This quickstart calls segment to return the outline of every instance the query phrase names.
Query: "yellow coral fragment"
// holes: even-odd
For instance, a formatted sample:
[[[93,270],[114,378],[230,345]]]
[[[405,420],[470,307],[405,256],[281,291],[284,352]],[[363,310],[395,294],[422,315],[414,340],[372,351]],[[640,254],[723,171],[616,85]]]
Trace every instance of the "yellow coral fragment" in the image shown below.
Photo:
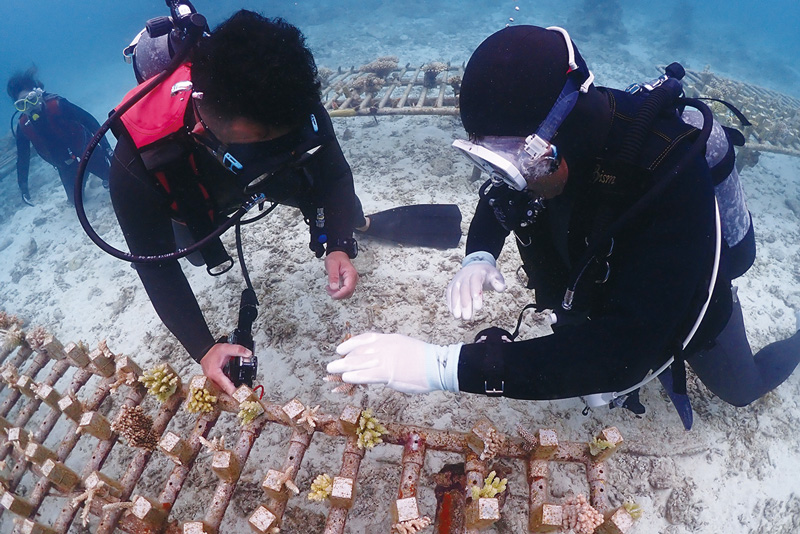
[[[324,473],[317,476],[312,483],[308,497],[309,500],[318,501],[323,501],[329,497],[332,491],[333,483],[331,476]]]
[[[264,410],[260,402],[254,401],[245,401],[240,404],[240,409],[237,415],[241,426],[245,426],[251,422],[264,412]]]
[[[162,403],[167,401],[176,391],[179,386],[179,377],[171,369],[167,364],[160,364],[152,369],[145,371],[143,375],[138,379],[147,389],[150,394],[154,396]]]
[[[640,505],[639,505],[633,501],[624,501],[623,506],[628,512],[634,520],[641,518],[643,514],[643,511]]]
[[[201,412],[208,413],[212,411],[217,399],[217,397],[213,395],[207,390],[203,388],[193,388],[190,392],[188,401],[186,405],[186,410],[189,412]]]
[[[367,409],[362,411],[356,430],[358,437],[358,447],[362,449],[370,449],[383,442],[380,436],[387,433],[386,429],[373,415],[371,409]]]
[[[506,490],[507,478],[499,479],[501,478],[496,478],[496,471],[492,471],[484,480],[484,485],[481,489],[477,486],[471,486],[472,497],[474,501],[480,498],[492,498]]]
[[[595,456],[607,449],[613,448],[615,446],[611,442],[595,437],[589,443],[590,455]]]

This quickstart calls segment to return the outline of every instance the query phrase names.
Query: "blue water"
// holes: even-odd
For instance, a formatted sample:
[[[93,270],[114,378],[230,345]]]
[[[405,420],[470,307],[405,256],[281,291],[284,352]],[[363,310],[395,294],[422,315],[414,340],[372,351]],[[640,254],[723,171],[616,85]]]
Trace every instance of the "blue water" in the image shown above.
[[[800,1],[783,0],[764,3],[718,0],[702,2],[679,0],[656,2],[639,0],[620,2],[495,0],[447,2],[412,0],[401,2],[368,0],[243,2],[198,0],[195,7],[206,15],[212,27],[241,7],[257,10],[269,16],[280,16],[304,29],[319,64],[331,67],[368,61],[379,55],[396,54],[396,49],[413,47],[429,52],[427,60],[439,59],[465,61],[471,51],[484,37],[508,24],[565,25],[591,65],[592,55],[616,47],[629,47],[659,63],[682,61],[699,71],[708,64],[713,71],[800,96],[800,70],[795,61],[800,55]],[[0,4],[0,73],[5,79],[13,72],[35,64],[48,88],[79,102],[91,110],[104,111],[134,83],[130,69],[121,59],[121,50],[142,27],[148,18],[166,14],[166,5],[158,0],[119,2],[98,0],[70,1],[43,0],[38,2],[7,0]],[[375,51],[369,58],[364,50]]]
[[[561,25],[568,30],[601,85],[619,87],[656,76],[655,65],[676,62],[800,97],[800,0],[751,1],[557,0],[368,0],[260,1],[196,0],[195,5],[214,26],[242,7],[287,19],[303,31],[320,67],[357,66],[387,54],[416,65],[432,61],[465,62],[481,40],[508,24]],[[386,408],[387,416],[403,419],[406,406],[424,417],[414,423],[465,430],[477,413],[511,407],[514,417],[540,418],[546,425],[585,426],[587,436],[599,427],[601,417],[618,425],[642,454],[614,466],[635,499],[644,495],[648,516],[634,534],[720,532],[714,525],[724,512],[727,526],[740,517],[765,516],[731,532],[770,532],[771,520],[799,513],[798,489],[766,484],[752,492],[756,480],[790,478],[797,469],[797,405],[786,393],[773,395],[750,411],[736,411],[706,397],[697,405],[700,424],[693,434],[684,434],[672,410],[651,386],[647,416],[637,421],[618,409],[582,423],[576,406],[489,400],[473,397],[435,396],[427,409],[425,397],[399,399],[379,387],[364,391],[362,398]],[[31,189],[38,207],[23,207],[13,171],[0,182],[0,245],[10,246],[0,254],[0,308],[57,331],[63,341],[74,341],[73,328],[91,344],[107,336],[114,349],[144,358],[165,358],[180,348],[153,314],[141,285],[128,266],[97,251],[77,228],[54,171],[40,162],[31,171]],[[472,338],[472,325],[458,325],[442,313],[444,285],[431,280],[457,268],[464,249],[424,257],[391,255],[386,249],[365,247],[362,256],[364,291],[342,306],[331,304],[322,291],[306,309],[302,293],[322,286],[322,267],[313,272],[304,224],[287,216],[277,238],[266,223],[259,228],[267,250],[254,250],[254,275],[273,301],[257,340],[266,355],[262,362],[296,359],[293,376],[272,378],[274,398],[332,401],[320,385],[323,361],[327,361],[347,319],[355,325],[406,329],[404,333],[451,343]],[[136,82],[131,67],[122,61],[122,50],[151,17],[168,14],[162,0],[42,0],[35,2],[4,0],[0,2],[0,76],[4,84],[12,73],[36,65],[47,90],[65,96],[102,120]],[[448,150],[452,136],[464,135],[455,118],[406,117],[382,119],[381,129],[370,130],[372,119],[336,119],[335,123],[366,209],[408,202],[463,202],[466,219],[477,195],[467,180],[469,169]],[[751,341],[757,347],[786,336],[795,323],[788,307],[800,302],[796,221],[784,205],[787,198],[800,199],[800,159],[769,154],[742,174],[760,246],[758,263],[740,282],[748,327],[761,324]],[[238,274],[223,284],[199,271],[192,274],[203,308],[216,314],[213,328],[222,329],[235,312],[223,309],[241,289]],[[726,476],[732,504],[697,495]],[[4,136],[13,109],[10,98],[0,99],[0,137]],[[483,319],[508,327],[516,316],[494,308]],[[181,351],[171,361],[189,374],[197,371]],[[709,472],[691,472],[691,460],[707,454]],[[690,481],[659,486],[652,481],[668,475]],[[434,159],[443,160],[448,172],[429,173]],[[282,450],[261,467],[277,467]],[[362,509],[357,512],[362,525],[374,520]],[[81,317],[69,315],[75,301],[80,301]],[[674,522],[667,526],[664,509],[671,506]],[[94,182],[93,198],[106,195]],[[39,252],[24,248],[36,238]],[[795,375],[782,392],[799,383]],[[7,221],[26,221],[22,229]],[[650,440],[651,452],[639,445]],[[373,286],[386,277],[386,287]],[[277,257],[284,263],[272,270]]]

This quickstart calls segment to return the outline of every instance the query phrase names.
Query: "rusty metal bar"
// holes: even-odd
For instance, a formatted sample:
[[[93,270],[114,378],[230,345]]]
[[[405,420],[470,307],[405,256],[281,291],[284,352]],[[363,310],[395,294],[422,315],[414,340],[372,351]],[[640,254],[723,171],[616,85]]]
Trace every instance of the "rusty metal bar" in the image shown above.
[[[213,501],[206,514],[204,520],[211,527],[218,530],[235,488],[236,483],[239,478],[238,473],[234,480],[229,482],[221,480],[217,486],[214,495]],[[262,417],[255,420],[241,431],[238,442],[233,450],[235,456],[242,467],[245,464],[255,441],[262,430],[267,421],[267,418]]]
[[[400,86],[402,78],[407,73],[409,65],[407,64],[399,73],[399,74],[392,83],[386,91],[380,102],[379,101],[378,109],[381,109],[385,107],[395,89]]]
[[[417,496],[417,487],[426,452],[425,440],[419,433],[411,433],[408,436],[403,448],[402,465],[402,470],[398,495],[398,499],[403,499]]]
[[[99,471],[113,448],[117,441],[117,434],[113,432],[111,438],[107,440],[100,440],[93,453],[90,459],[85,466],[81,474],[81,479],[85,479],[94,471]],[[53,527],[56,531],[62,534],[66,534],[78,509],[72,507],[69,500],[62,509]],[[136,388],[131,390],[124,402],[126,405],[133,406],[140,404],[143,396],[143,388]]]
[[[42,402],[38,397],[32,397],[20,411],[13,424],[16,427],[24,427],[35,413],[38,409]],[[56,363],[51,371],[42,383],[52,387],[63,375],[69,367],[69,363],[63,360]],[[22,460],[15,465],[14,472],[19,472],[12,475],[12,479],[17,477],[21,478],[27,466],[24,456],[20,455]],[[8,453],[9,449],[6,446],[0,456],[1,461]],[[41,356],[49,362],[50,358],[43,355]],[[41,437],[35,440],[42,444]],[[55,424],[56,417],[52,423]],[[2,510],[0,510],[0,515],[2,514]]]
[[[343,455],[343,461],[339,476],[356,481],[365,450],[358,447],[358,437],[352,435],[348,437]],[[342,506],[332,506],[327,517],[324,534],[343,534],[349,509]]]
[[[123,487],[121,499],[126,500],[130,497],[146,466],[154,451],[140,448],[120,481]],[[153,422],[152,431],[159,436],[163,433],[172,418],[180,407],[184,397],[178,394],[173,394],[166,403],[162,404],[156,417]],[[95,534],[111,534],[118,522],[123,510],[109,510],[104,513]],[[137,383],[124,403],[129,407],[133,407],[141,403],[145,393],[145,388]]]
[[[197,421],[188,441],[192,451],[189,461],[183,465],[176,465],[169,476],[167,482],[158,499],[162,503],[166,505],[171,509],[176,501],[180,491],[194,464],[199,453],[203,447],[199,439],[201,436],[207,438],[208,434],[216,423],[220,415],[220,410],[215,410],[208,414],[203,414]]]
[[[420,65],[416,70],[407,84],[403,94],[397,104],[396,108],[403,108],[414,86],[418,83],[417,80],[422,69],[423,65]]]
[[[60,416],[60,412],[51,409],[51,410],[42,422],[38,430],[31,435],[31,439],[39,444],[43,444]],[[24,455],[21,454],[12,471],[9,483],[9,487],[12,491],[16,488],[23,477],[30,463]],[[37,398],[30,401],[20,413],[14,424],[18,427],[23,427],[38,409],[42,401]],[[52,386],[60,379],[69,367],[69,363],[61,359],[54,367],[43,383]],[[0,517],[2,517],[3,509],[0,509]],[[72,385],[76,385],[74,380]]]
[[[77,444],[81,436],[76,433],[77,423],[72,423],[72,425],[67,427],[66,437],[62,441],[56,453],[60,462],[64,462]],[[41,477],[37,482],[29,498],[33,508],[33,513],[36,513],[50,490],[52,484],[47,478]],[[106,379],[93,393],[86,404],[87,410],[96,410],[102,403],[108,395],[111,382],[111,379]],[[91,377],[92,373],[86,370],[78,369],[68,390],[68,393],[77,393],[81,388]],[[14,533],[18,534],[19,527],[15,527]]]
[[[549,462],[546,460],[542,460],[531,456],[527,463],[527,471],[526,475],[529,488],[528,497],[529,513],[529,517],[533,517],[538,509],[546,502],[548,493],[548,482],[550,473]]]
[[[425,103],[425,100],[427,96],[429,89],[426,85],[421,88],[420,94],[415,105],[413,107],[418,109],[423,107]]]
[[[343,109],[333,110],[329,112],[331,117],[348,117],[378,115],[399,115],[403,116],[434,115],[450,115],[455,116],[459,114],[459,109],[446,107],[440,108],[433,107],[413,108],[406,107],[402,108],[390,107],[364,110],[352,109]]]
[[[598,512],[603,513],[607,512],[610,508],[605,489],[605,462],[594,462],[590,461],[585,464],[587,477],[589,484],[589,497],[590,503]]]
[[[19,374],[33,378],[49,362],[49,358],[37,354],[27,369]],[[18,400],[21,394],[18,389],[13,388],[1,406],[0,407],[0,417],[6,417]],[[20,349],[17,354],[17,358],[26,359],[34,352],[28,347],[20,347]],[[1,454],[0,460],[5,457],[5,454]],[[22,357],[19,355],[25,355]]]
[[[291,437],[286,459],[282,468],[282,473],[288,473],[291,480],[296,480],[296,476],[300,468],[306,452],[310,444],[313,434],[296,428],[293,432]],[[283,516],[289,499],[270,498],[267,504],[267,508],[280,520]]]

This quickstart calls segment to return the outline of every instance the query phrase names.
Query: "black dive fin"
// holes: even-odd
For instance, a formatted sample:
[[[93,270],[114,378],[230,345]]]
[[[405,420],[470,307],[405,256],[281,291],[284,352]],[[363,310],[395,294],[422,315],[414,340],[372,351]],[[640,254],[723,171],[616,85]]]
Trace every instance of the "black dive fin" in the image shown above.
[[[693,412],[690,399],[687,394],[682,394],[674,392],[672,372],[668,369],[657,376],[666,391],[670,399],[675,407],[682,422],[686,430],[691,430],[693,422]]]
[[[407,245],[444,249],[457,247],[462,236],[461,225],[461,213],[457,205],[451,204],[424,204],[398,207],[370,215],[370,227],[362,234],[372,238],[381,239]]]

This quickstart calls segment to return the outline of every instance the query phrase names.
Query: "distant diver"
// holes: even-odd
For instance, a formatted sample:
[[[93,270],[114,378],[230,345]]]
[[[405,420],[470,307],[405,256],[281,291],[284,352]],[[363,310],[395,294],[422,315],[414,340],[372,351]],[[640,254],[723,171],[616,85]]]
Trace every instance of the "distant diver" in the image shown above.
[[[41,158],[57,169],[69,203],[74,204],[74,192],[79,159],[83,154],[89,141],[101,127],[98,121],[88,112],[58,95],[44,91],[44,84],[36,78],[37,68],[32,67],[26,71],[17,73],[8,80],[7,90],[19,115],[17,129],[13,131],[16,138],[17,156],[17,177],[22,199],[28,206],[33,206],[28,184],[31,143]],[[89,171],[100,178],[107,188],[110,163],[113,151],[104,136],[101,142],[102,150],[88,164]]]

